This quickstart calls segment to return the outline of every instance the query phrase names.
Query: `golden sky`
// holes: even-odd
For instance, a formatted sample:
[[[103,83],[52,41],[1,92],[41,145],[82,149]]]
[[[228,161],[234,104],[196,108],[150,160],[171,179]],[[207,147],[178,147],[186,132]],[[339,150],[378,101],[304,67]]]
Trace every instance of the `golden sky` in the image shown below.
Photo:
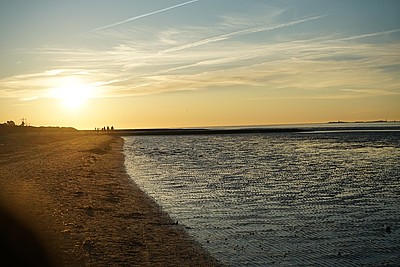
[[[232,1],[228,0],[158,1],[52,1],[48,0],[34,1],[17,0],[0,2],[0,123],[11,119],[19,123],[24,116],[31,125],[71,126],[82,130],[111,125],[117,128],[141,128],[280,124],[387,119],[400,121],[400,4],[397,0],[377,1],[364,0],[336,1],[313,0],[291,1]]]

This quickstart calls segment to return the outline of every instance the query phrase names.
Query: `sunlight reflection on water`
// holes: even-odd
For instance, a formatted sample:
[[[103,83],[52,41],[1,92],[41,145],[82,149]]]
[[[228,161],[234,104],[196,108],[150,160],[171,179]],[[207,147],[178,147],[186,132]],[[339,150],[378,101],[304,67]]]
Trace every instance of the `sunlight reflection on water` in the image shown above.
[[[218,259],[232,266],[303,266],[318,265],[331,266],[374,265],[387,264],[400,265],[400,200],[400,132],[366,132],[362,133],[329,133],[307,134],[295,133],[198,136],[147,136],[125,137],[126,169],[136,183],[158,202],[173,218],[187,227],[189,233],[193,236]],[[394,230],[385,232],[387,226]]]

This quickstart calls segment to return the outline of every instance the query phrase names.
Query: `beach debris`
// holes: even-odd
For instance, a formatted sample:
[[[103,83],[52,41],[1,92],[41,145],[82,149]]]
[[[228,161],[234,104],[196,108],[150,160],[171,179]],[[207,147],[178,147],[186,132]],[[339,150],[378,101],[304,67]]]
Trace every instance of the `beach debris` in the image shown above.
[[[71,229],[65,229],[61,231],[63,234],[70,234],[72,232]]]
[[[114,203],[115,204],[120,202],[120,200],[118,196],[114,195],[109,195],[105,200],[111,203]]]
[[[94,246],[95,242],[91,239],[86,239],[83,243],[83,247],[85,251],[91,253],[94,248]]]
[[[86,215],[91,216],[89,217],[93,217],[94,215],[94,211],[93,207],[89,205],[85,205],[84,208]]]
[[[123,215],[121,215],[122,218],[127,219],[139,219],[143,218],[146,214],[143,212],[138,211],[140,212],[138,212],[134,211],[136,212],[131,212],[127,214]]]
[[[76,191],[72,194],[76,197],[80,197],[84,196],[85,193],[82,191]]]
[[[84,251],[88,253],[89,255],[89,264],[90,262],[89,266],[92,266],[92,253],[94,249],[95,243],[92,239],[89,238],[87,239],[83,242],[83,247]]]

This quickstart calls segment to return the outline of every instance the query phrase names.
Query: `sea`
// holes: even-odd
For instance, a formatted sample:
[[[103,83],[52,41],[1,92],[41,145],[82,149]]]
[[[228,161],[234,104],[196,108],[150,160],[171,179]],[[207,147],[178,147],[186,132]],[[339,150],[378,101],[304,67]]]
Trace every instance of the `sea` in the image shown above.
[[[301,125],[307,131],[236,134],[146,136],[124,136],[125,166],[130,177],[194,238],[219,261],[228,266],[400,266],[400,123],[360,124],[351,125],[333,124]],[[281,126],[265,126],[277,129]]]

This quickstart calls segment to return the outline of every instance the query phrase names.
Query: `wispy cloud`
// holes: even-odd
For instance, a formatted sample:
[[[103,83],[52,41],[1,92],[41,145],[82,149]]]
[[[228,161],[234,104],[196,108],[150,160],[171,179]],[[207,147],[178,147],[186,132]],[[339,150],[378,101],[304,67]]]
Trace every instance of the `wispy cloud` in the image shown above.
[[[382,71],[382,69],[399,63],[398,44],[369,44],[340,41],[334,36],[324,38],[297,40],[263,45],[227,43],[224,47],[210,47],[202,53],[180,53],[158,55],[154,54],[140,55],[140,59],[136,61],[137,51],[128,47],[116,47],[111,51],[85,51],[74,57],[74,51],[58,51],[59,68],[31,74],[14,76],[0,80],[0,95],[4,97],[17,97],[23,99],[34,97],[42,97],[46,95],[46,88],[56,87],[62,77],[79,76],[87,83],[92,84],[100,91],[99,97],[108,97],[144,95],[181,90],[198,90],[204,88],[230,86],[243,86],[247,88],[266,88],[272,92],[291,92],[291,96],[312,97],[305,91],[313,91],[312,99],[327,98],[331,95],[335,95],[335,99],[344,99],[360,97],[370,97],[376,95],[398,95],[400,80],[393,72]],[[340,57],[341,60],[330,60],[332,56]],[[285,97],[279,94],[273,97]]]
[[[296,20],[285,23],[280,24],[271,26],[262,26],[254,27],[242,30],[240,30],[217,36],[208,38],[202,40],[179,46],[171,48],[164,50],[159,53],[168,53],[182,50],[199,46],[204,45],[215,42],[223,41],[235,36],[243,35],[248,34],[274,30],[283,28],[291,26],[310,21],[319,19],[327,15],[319,15],[321,16],[316,16],[303,19]]]
[[[16,97],[27,100],[33,97],[45,97],[45,91],[65,77],[79,75],[85,82],[95,86],[100,93],[97,97],[119,97],[156,94],[162,92],[222,87],[262,88],[271,93],[273,98],[286,98],[290,92],[291,97],[321,99],[329,98],[342,99],[380,95],[398,95],[400,81],[395,72],[382,71],[391,66],[397,66],[400,61],[398,50],[398,43],[363,42],[365,38],[400,32],[398,29],[345,37],[335,34],[317,35],[313,33],[301,32],[295,34],[282,31],[289,27],[309,22],[318,23],[326,15],[310,16],[280,23],[282,11],[277,9],[269,18],[263,14],[251,20],[230,14],[210,27],[206,25],[183,25],[172,27],[149,28],[129,27],[113,27],[134,20],[197,2],[198,0],[183,3],[96,29],[91,32],[109,28],[110,30],[88,36],[90,38],[111,38],[113,46],[93,49],[88,48],[62,49],[47,48],[39,49],[31,53],[46,60],[51,59],[53,68],[29,74],[12,76],[0,80],[0,97]],[[238,37],[254,33],[273,31],[277,31],[269,42],[252,42]],[[217,42],[222,42],[217,45],[209,45]]]
[[[32,101],[37,99],[40,97],[36,96],[32,96],[34,97],[30,97],[20,98],[20,100],[24,102],[28,101]]]
[[[187,5],[200,1],[201,0],[191,0],[193,1],[189,1],[179,4],[165,8],[155,11],[140,15],[121,21],[108,25],[94,29],[88,32],[88,33],[92,33],[98,31],[99,31],[113,27],[124,24],[128,22],[134,21],[140,19],[154,15],[170,10]]]
[[[337,41],[347,41],[360,39],[364,38],[380,36],[382,35],[389,34],[393,33],[400,32],[400,29],[396,29],[392,30],[378,32],[370,33],[359,35],[342,38]]]

